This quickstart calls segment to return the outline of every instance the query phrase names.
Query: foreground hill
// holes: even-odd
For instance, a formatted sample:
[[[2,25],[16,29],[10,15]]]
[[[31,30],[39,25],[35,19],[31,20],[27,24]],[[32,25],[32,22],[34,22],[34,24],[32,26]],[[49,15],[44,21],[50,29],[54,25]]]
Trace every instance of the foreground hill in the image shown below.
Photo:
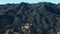
[[[31,31],[30,34],[57,34],[57,32],[60,32],[60,4],[54,4],[49,2],[40,2],[40,3],[34,3],[34,4],[24,3],[24,2],[21,3],[20,4],[5,4],[5,5],[0,5],[0,18],[1,18],[1,15],[3,15],[3,17],[6,17],[7,16],[8,17],[8,14],[10,16],[15,17],[10,19],[6,18],[11,21],[11,25],[10,22],[7,22],[7,24],[5,22],[1,22],[1,19],[0,19],[0,33],[3,34],[5,32],[5,30],[9,30],[10,31],[10,30],[13,30],[13,32],[17,32],[21,34],[26,34],[26,33],[23,33],[23,31],[21,30],[21,26],[26,23],[32,24],[32,26],[30,27],[30,30]],[[5,19],[5,18],[2,18]],[[4,15],[6,15],[4,16]],[[9,29],[11,29],[9,30]],[[12,20],[11,19],[12,19]],[[25,32],[26,32],[26,31]],[[10,33],[11,33],[11,32]]]

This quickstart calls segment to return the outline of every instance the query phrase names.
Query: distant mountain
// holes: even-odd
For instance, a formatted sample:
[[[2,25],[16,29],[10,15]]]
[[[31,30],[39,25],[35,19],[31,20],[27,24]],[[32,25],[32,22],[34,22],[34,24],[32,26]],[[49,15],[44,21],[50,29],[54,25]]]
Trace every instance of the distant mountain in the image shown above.
[[[7,15],[14,16],[14,19],[12,18],[11,19],[13,19],[13,23],[9,25],[9,23],[6,24],[4,25],[2,25],[1,20],[0,20],[0,33],[3,34],[3,32],[5,32],[6,29],[8,30],[8,29],[13,29],[13,32],[18,32],[23,34],[22,32],[21,29],[20,29],[21,27],[24,23],[29,23],[30,24],[31,23],[32,25],[30,30],[31,30],[30,34],[57,34],[57,32],[60,32],[60,3],[59,4],[54,4],[49,2],[32,3],[34,4],[24,3],[24,2],[18,4],[4,4],[4,5],[0,5],[0,15],[6,15],[7,16]],[[6,27],[6,25],[9,27]],[[5,22],[3,22],[4,24]],[[4,18],[4,19],[6,19]],[[5,26],[3,27],[3,26]],[[12,20],[11,20],[12,21]],[[7,24],[8,24],[8,25]],[[3,27],[3,28],[2,27]],[[4,28],[5,27],[5,28]],[[24,34],[25,34],[25,33]]]

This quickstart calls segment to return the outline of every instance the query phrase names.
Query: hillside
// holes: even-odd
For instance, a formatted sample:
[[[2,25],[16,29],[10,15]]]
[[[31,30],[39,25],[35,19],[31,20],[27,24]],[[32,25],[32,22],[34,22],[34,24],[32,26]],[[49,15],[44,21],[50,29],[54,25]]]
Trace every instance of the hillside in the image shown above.
[[[60,32],[60,4],[55,4],[48,2],[43,2],[31,4],[22,2],[23,3],[15,4],[8,4],[0,5],[0,32],[2,34],[6,32],[5,30],[10,30],[8,31],[13,30],[13,31],[9,33],[15,32],[17,32],[21,34],[26,34],[26,30],[24,33],[21,29],[21,26],[26,23],[32,24],[32,26],[30,28],[30,34],[57,34],[57,32]],[[2,22],[1,21],[3,19],[10,21],[8,20],[12,21],[10,22],[5,21],[8,23]],[[3,17],[4,18],[1,17],[2,15]],[[5,15],[5,16],[4,17],[4,15]],[[7,19],[7,17],[8,17],[8,18]],[[2,19],[1,20],[1,18],[2,18]],[[10,19],[9,20],[9,18],[10,18]],[[15,33],[13,33],[13,34],[14,34]]]

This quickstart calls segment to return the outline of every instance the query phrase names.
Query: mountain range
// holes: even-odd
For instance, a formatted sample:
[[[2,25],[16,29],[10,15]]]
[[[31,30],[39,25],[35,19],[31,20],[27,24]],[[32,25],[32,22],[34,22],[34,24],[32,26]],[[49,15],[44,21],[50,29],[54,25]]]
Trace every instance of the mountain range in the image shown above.
[[[22,25],[23,25],[24,23],[31,23],[32,25],[30,30],[31,30],[30,34],[57,34],[57,32],[60,32],[60,3],[59,4],[50,3],[50,2],[39,2],[39,3],[33,3],[33,4],[30,4],[30,3],[25,3],[26,2],[18,3],[18,4],[10,4],[8,3],[8,4],[0,5],[0,33],[3,34],[3,32],[5,32],[6,29],[8,30],[8,29],[13,29],[13,32],[19,32],[20,34],[25,34],[25,33],[22,33],[21,29],[20,29]],[[10,20],[11,22],[7,22],[6,24],[5,22],[1,22],[1,20],[3,21],[2,19],[5,19],[4,21],[7,19]],[[6,15],[8,18],[6,18]],[[1,16],[3,16],[3,18]],[[12,16],[12,18],[10,16]],[[4,16],[5,15],[5,16]],[[2,19],[1,18],[2,18]],[[6,19],[5,18],[6,18]],[[9,19],[10,18],[10,19]]]

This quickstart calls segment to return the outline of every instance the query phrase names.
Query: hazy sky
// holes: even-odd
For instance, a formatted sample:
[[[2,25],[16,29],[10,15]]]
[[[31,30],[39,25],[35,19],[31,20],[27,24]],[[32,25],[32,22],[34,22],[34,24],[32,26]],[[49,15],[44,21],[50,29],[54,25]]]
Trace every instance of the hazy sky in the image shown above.
[[[0,4],[11,3],[18,3],[25,2],[32,3],[43,2],[49,2],[56,3],[60,3],[60,0],[0,0]]]

